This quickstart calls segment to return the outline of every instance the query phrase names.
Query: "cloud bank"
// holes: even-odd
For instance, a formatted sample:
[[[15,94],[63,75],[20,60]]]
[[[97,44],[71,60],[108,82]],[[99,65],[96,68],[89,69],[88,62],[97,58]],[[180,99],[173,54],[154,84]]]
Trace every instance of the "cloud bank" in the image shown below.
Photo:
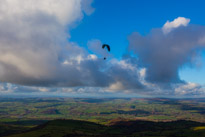
[[[61,57],[61,52],[65,51],[66,53],[66,48],[73,47],[72,50],[76,50],[79,48],[76,46],[72,46],[72,44],[67,41],[68,34],[66,32],[66,28],[72,25],[76,21],[82,19],[83,15],[83,10],[81,9],[82,1],[80,0],[35,0],[8,0],[0,2],[0,55],[0,80],[3,82],[7,82],[20,84],[25,85],[53,84],[57,82],[60,74],[63,70]],[[68,54],[73,51],[67,50]],[[82,52],[80,49],[79,54]]]
[[[143,87],[139,81],[138,78],[137,68],[130,68],[130,59],[125,59],[121,61],[117,61],[107,62],[93,54],[89,54],[86,50],[75,43],[73,43],[68,40],[69,36],[68,31],[78,22],[82,19],[85,14],[90,15],[95,10],[91,5],[93,0],[24,0],[8,0],[0,2],[0,82],[6,82],[28,86],[67,87],[111,87],[115,89],[124,89],[141,88]],[[91,47],[94,48],[96,44],[91,41]],[[116,88],[115,84],[120,84],[121,88]]]

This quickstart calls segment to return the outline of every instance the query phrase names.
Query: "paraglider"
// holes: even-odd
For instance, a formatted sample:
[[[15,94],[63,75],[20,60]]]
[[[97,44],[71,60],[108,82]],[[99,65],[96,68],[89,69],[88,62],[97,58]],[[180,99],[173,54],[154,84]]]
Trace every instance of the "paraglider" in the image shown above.
[[[105,46],[110,53],[110,46],[107,44],[103,44],[102,47],[104,50]],[[106,58],[107,57],[104,57],[104,61]]]

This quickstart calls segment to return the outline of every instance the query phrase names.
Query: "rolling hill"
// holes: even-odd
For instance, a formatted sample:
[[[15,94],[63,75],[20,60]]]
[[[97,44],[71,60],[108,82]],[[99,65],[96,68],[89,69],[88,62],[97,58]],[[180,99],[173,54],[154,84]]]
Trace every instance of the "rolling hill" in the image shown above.
[[[205,123],[201,123],[197,122],[181,120],[177,121],[167,122],[162,122],[140,121],[117,121],[113,122],[108,126],[85,121],[75,120],[52,120],[31,129],[25,132],[8,136],[9,137],[82,137],[86,136],[101,137],[110,137],[117,136],[122,137],[120,136],[147,137],[200,137],[204,137],[205,135]]]

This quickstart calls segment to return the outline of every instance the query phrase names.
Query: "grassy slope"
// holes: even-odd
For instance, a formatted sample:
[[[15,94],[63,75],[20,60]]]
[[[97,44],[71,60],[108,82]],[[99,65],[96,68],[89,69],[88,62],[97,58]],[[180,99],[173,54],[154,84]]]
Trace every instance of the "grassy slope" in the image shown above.
[[[0,136],[3,136],[8,135],[14,133],[20,133],[24,131],[26,131],[30,129],[46,122],[45,120],[25,120],[27,121],[21,120],[23,121],[8,121],[4,123],[0,123]]]
[[[121,121],[117,122],[112,125],[108,126],[105,126],[98,124],[90,122],[83,121],[69,120],[53,120],[55,121],[50,121],[27,132],[10,136],[8,137],[54,137],[73,136],[71,137],[80,136],[137,136],[142,136],[146,137],[150,136],[165,137],[204,137],[205,135],[205,131],[203,128],[201,129],[195,127],[204,127],[205,125],[201,123],[189,121],[185,121],[165,122],[161,122],[139,121]]]
[[[13,125],[0,123],[0,136],[4,136],[14,133],[15,134],[16,133],[20,133],[29,129],[31,128],[23,126],[17,125]]]

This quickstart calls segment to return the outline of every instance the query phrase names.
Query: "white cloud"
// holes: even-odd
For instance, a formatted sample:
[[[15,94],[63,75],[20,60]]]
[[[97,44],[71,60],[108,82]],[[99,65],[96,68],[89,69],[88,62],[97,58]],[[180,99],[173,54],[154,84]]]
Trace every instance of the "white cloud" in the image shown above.
[[[82,19],[84,10],[86,7],[86,10],[92,9],[90,0],[21,0],[5,0],[0,2],[0,81],[26,85],[42,85],[50,83],[52,85],[61,79],[68,82],[72,79],[70,77],[65,80],[65,76],[61,73],[76,73],[74,69],[76,61],[78,63],[83,60],[84,56],[88,56],[86,51],[82,48],[73,43],[67,41],[68,35],[69,35],[66,31],[70,29],[73,23]],[[71,65],[62,65],[66,63]]]
[[[172,31],[172,30],[181,26],[187,26],[189,24],[190,20],[190,19],[182,17],[179,17],[177,18],[170,22],[171,21],[167,21],[164,25],[162,29],[164,33],[165,34],[166,34]]]
[[[91,14],[94,10],[92,6],[91,8],[91,5],[93,1],[91,0],[5,0],[0,2],[0,19],[2,20],[10,18],[10,19],[15,18],[13,19],[25,18],[26,20],[26,17],[32,16],[35,14],[44,14],[45,16],[49,16],[53,18],[57,18],[55,20],[64,25],[67,25],[77,20],[82,18],[83,14],[82,15],[82,11],[84,11],[89,14]],[[16,20],[18,21],[14,23],[16,23],[21,20]]]
[[[114,83],[109,86],[109,90],[113,92],[113,91],[120,90],[124,89],[124,87],[122,83],[118,81],[119,82]]]
[[[143,68],[139,71],[141,79],[144,79],[146,76],[146,68]]]
[[[175,94],[178,95],[196,95],[200,96],[201,95],[205,95],[205,89],[200,85],[196,83],[189,82],[185,84],[179,84],[177,87],[177,84],[174,90]]]
[[[97,60],[99,58],[94,54],[90,54],[89,56],[88,54],[88,59],[93,60]]]

